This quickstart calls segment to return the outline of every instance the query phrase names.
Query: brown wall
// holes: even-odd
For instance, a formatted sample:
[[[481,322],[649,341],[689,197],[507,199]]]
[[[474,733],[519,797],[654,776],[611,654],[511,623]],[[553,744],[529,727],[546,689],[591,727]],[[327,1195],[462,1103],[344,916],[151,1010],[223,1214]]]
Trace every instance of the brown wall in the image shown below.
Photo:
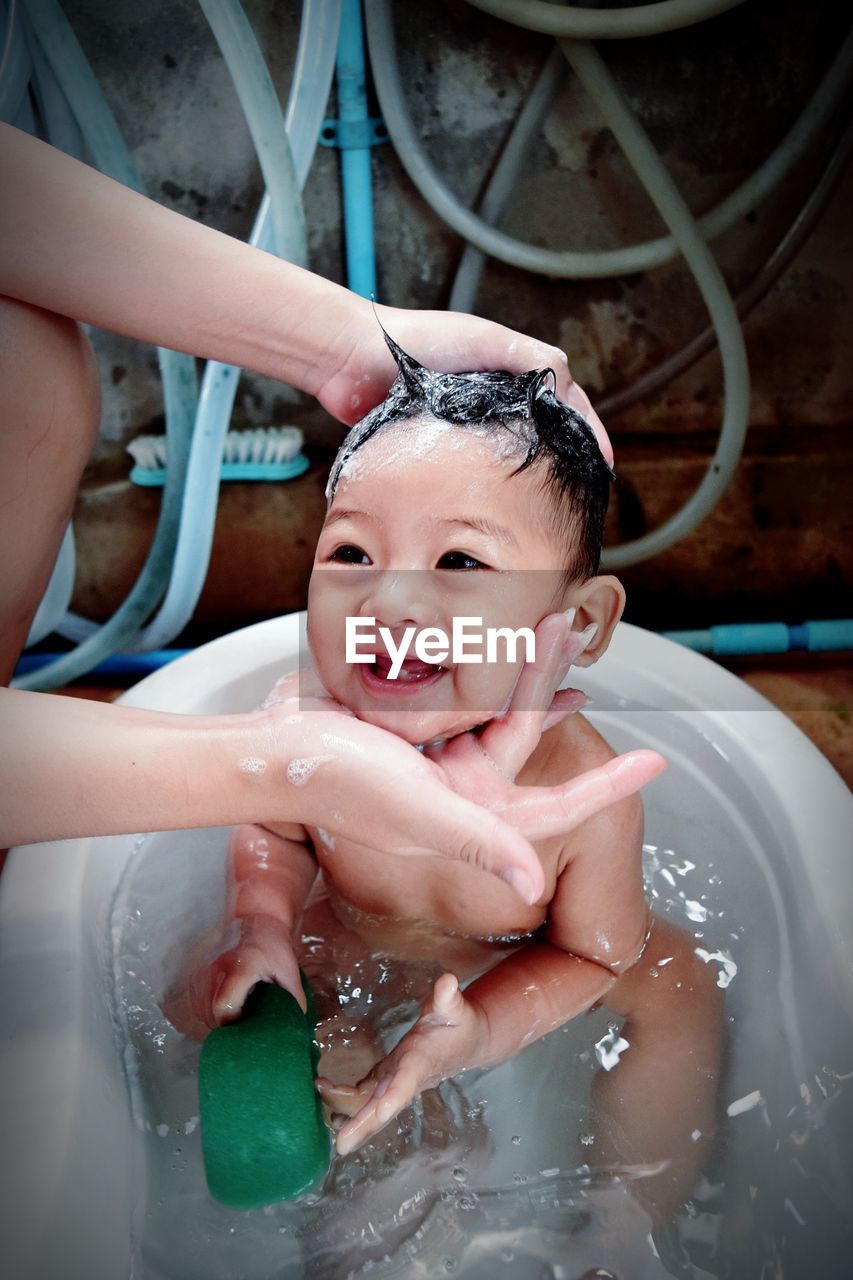
[[[714,514],[677,548],[625,573],[631,618],[660,628],[754,618],[798,619],[850,612],[851,324],[853,173],[845,174],[801,251],[744,324],[753,381],[750,431],[742,467]],[[749,4],[692,30],[647,40],[601,44],[601,50],[695,212],[703,212],[748,176],[796,120],[853,20],[846,4],[751,0]],[[195,6],[79,0],[66,6],[127,136],[151,195],[234,234],[246,235],[260,185],[245,127],[215,46]],[[476,201],[509,128],[550,45],[546,38],[517,31],[453,0],[424,5],[397,0],[395,11],[407,97],[429,153],[460,199]],[[480,313],[560,343],[594,400],[631,383],[703,327],[707,318],[689,273],[679,262],[641,276],[589,282],[554,281],[491,263],[476,303]],[[342,430],[302,396],[262,379],[244,378],[234,425],[286,420],[304,426],[315,465],[308,477],[285,486],[225,486],[210,577],[197,615],[204,629],[224,628],[300,605],[322,507],[322,477]],[[554,247],[607,248],[660,234],[658,218],[591,103],[568,73],[504,224],[511,233]],[[153,353],[122,339],[98,339],[105,384],[104,434],[81,492],[76,519],[80,566],[75,606],[94,617],[108,615],[128,588],[150,538],[158,498],[127,484],[126,440],[162,425]],[[713,448],[721,412],[721,373],[715,352],[647,399],[609,418],[620,480],[611,515],[610,540],[636,536],[673,512],[697,484]],[[389,145],[373,151],[380,301],[423,307],[445,306],[462,245],[415,193]],[[733,292],[743,290],[796,216],[838,140],[839,121],[768,200],[712,245]],[[343,279],[337,153],[321,149],[305,193],[312,266],[333,278]],[[299,5],[268,2],[245,5],[280,85],[289,82]]]

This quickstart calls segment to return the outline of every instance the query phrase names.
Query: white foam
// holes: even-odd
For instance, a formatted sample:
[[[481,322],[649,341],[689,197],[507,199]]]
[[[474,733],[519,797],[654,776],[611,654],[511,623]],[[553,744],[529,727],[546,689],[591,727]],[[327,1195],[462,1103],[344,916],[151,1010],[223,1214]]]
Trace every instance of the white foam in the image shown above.
[[[286,771],[287,780],[295,786],[302,786],[308,781],[320,765],[336,757],[329,755],[319,755],[321,756],[295,758],[288,763]]]
[[[260,776],[266,771],[267,763],[263,758],[251,756],[242,758],[237,762],[241,772],[251,775]]]

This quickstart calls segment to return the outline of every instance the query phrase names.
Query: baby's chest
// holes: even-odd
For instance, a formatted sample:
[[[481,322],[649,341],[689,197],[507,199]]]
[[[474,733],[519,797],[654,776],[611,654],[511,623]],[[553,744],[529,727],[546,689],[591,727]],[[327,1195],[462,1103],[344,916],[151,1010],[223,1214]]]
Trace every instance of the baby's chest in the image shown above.
[[[430,922],[443,932],[481,938],[522,936],[538,929],[546,917],[548,903],[553,895],[559,867],[561,840],[542,841],[536,847],[545,872],[545,891],[538,903],[528,907],[500,878],[465,863],[436,858],[394,856],[371,851],[339,837],[332,839],[320,829],[313,833],[316,855],[326,885],[336,898],[355,911],[373,917],[402,922]]]

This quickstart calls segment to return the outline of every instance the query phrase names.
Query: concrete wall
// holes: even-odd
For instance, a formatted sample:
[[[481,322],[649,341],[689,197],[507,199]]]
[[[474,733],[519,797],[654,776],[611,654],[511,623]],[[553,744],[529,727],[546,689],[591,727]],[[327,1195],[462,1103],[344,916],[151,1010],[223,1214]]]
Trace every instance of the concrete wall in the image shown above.
[[[630,618],[660,627],[762,617],[805,618],[849,611],[851,422],[851,174],[846,175],[805,247],[745,324],[753,381],[750,436],[742,469],[715,513],[678,548],[626,573]],[[794,122],[836,50],[851,18],[847,4],[754,0],[699,28],[648,40],[602,44],[604,54],[695,212],[706,210],[747,176]],[[233,89],[206,23],[192,1],[66,0],[65,7],[111,103],[151,196],[234,235],[246,236],[261,192],[258,169]],[[407,98],[429,154],[461,199],[474,203],[549,47],[549,41],[497,22],[459,0],[396,0],[395,13]],[[281,385],[248,374],[241,384],[234,425],[274,421],[303,425],[316,465],[305,479],[280,488],[230,486],[223,492],[211,576],[197,615],[205,628],[227,627],[302,604],[311,550],[322,513],[321,480],[342,429],[303,397]],[[482,314],[557,342],[568,351],[575,375],[594,398],[631,383],[705,325],[704,309],[688,272],[679,262],[643,276],[596,282],[554,281],[491,263],[476,304]],[[568,73],[504,224],[509,232],[553,247],[608,248],[660,234],[658,218],[590,101]],[[75,605],[93,616],[106,616],[129,587],[153,528],[158,497],[127,485],[126,441],[163,425],[154,353],[125,339],[98,336],[105,388],[103,434],[80,498],[76,523],[81,564]],[[673,512],[697,483],[712,448],[721,414],[721,378],[716,354],[707,356],[659,393],[609,419],[621,482],[611,514],[611,540],[635,536]],[[411,185],[389,145],[373,151],[380,300],[415,307],[445,306],[462,245],[434,216]],[[744,287],[792,221],[820,172],[839,130],[835,127],[771,198],[713,245],[733,292]],[[342,239],[337,153],[320,148],[305,193],[311,264],[320,273],[343,280]],[[301,6],[291,0],[248,0],[246,8],[283,96],[289,81]]]

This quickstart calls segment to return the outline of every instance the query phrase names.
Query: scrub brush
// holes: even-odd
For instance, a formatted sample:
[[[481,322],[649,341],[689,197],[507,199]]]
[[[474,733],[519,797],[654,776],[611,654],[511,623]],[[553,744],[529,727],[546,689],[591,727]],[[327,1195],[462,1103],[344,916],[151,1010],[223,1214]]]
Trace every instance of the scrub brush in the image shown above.
[[[225,438],[220,474],[224,481],[280,481],[296,478],[309,468],[309,461],[302,452],[303,432],[296,427],[269,427],[243,431],[229,431]],[[162,487],[165,482],[167,461],[166,436],[139,436],[126,447],[135,462],[130,474],[131,482],[144,487]]]
[[[257,1208],[302,1195],[326,1174],[330,1160],[330,1136],[322,1115],[322,1103],[314,1085],[319,1055],[314,1039],[316,1019],[309,987],[302,976],[309,1010],[304,1015],[292,995],[274,984],[258,984],[247,999],[240,1020],[212,1031],[203,1045],[199,1066],[199,1111],[203,1158],[209,1190],[215,1199],[234,1208]]]

